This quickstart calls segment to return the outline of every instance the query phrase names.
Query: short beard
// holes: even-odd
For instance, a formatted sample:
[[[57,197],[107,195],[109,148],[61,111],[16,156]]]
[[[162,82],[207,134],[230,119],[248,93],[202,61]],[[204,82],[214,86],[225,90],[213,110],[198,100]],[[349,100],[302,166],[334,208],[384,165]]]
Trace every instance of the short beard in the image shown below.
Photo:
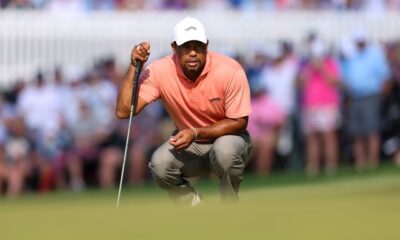
[[[190,78],[189,79],[194,81],[195,80],[199,77],[204,68],[204,66],[203,66],[201,67],[200,67],[196,69],[191,70],[186,68],[183,68],[183,71],[186,77]]]

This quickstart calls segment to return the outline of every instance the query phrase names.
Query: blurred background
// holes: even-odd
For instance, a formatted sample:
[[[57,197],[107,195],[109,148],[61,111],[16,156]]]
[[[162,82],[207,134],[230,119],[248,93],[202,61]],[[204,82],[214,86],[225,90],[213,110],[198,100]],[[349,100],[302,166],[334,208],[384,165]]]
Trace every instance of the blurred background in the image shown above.
[[[249,128],[256,147],[246,174],[269,179],[279,172],[291,175],[303,175],[308,178],[323,176],[335,178],[342,169],[350,169],[355,174],[378,169],[381,164],[393,169],[400,165],[400,0],[124,0],[0,0],[0,197],[15,197],[29,193],[61,191],[79,192],[91,188],[113,189],[117,185],[122,161],[128,122],[116,118],[114,112],[118,89],[130,61],[130,50],[136,44],[147,40],[151,45],[151,61],[171,53],[172,29],[179,20],[189,15],[200,19],[205,25],[210,42],[209,50],[226,54],[238,60],[246,70],[252,93],[253,113],[250,117]],[[147,164],[152,153],[175,129],[160,103],[154,103],[134,119],[124,183],[135,188],[151,181]]]

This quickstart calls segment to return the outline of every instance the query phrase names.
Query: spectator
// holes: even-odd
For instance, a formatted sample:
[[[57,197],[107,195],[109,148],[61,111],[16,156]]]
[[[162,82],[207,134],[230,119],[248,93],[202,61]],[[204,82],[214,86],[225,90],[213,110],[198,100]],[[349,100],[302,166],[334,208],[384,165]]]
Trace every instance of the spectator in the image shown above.
[[[383,107],[384,122],[383,136],[385,137],[383,146],[384,153],[390,155],[394,155],[394,163],[400,167],[400,42],[396,42],[388,45],[387,51],[388,59],[390,63],[391,74],[386,96],[385,95]]]
[[[10,0],[7,5],[7,2],[5,6],[10,9],[32,9],[34,7],[30,0]]]
[[[60,13],[76,13],[83,12],[88,9],[87,8],[84,1],[78,0],[51,0],[53,1],[49,1],[46,5],[45,8],[53,12]]]
[[[380,47],[368,43],[363,32],[357,32],[354,39],[357,49],[356,53],[342,61],[343,80],[349,99],[348,117],[347,121],[348,125],[348,132],[353,142],[353,151],[355,162],[355,166],[357,170],[363,170],[368,162],[370,167],[374,168],[378,166],[380,157],[380,107],[383,87],[389,76],[389,67],[384,53]]]
[[[18,98],[17,105],[17,112],[22,118],[23,116],[29,130],[34,134],[41,135],[48,135],[55,131],[59,128],[60,123],[60,119],[59,110],[57,102],[58,97],[55,93],[50,85],[46,84],[43,73],[39,73],[36,77],[34,84],[26,86],[21,92]]]
[[[35,151],[37,159],[35,163],[40,173],[40,191],[48,191],[52,189],[54,185],[54,172],[53,172],[58,153],[55,140],[62,123],[59,109],[58,98],[52,86],[46,83],[43,74],[39,73],[36,77],[34,84],[26,86],[21,92],[18,98],[17,105],[17,114],[24,119],[27,129],[30,140],[31,138],[35,143]]]
[[[115,6],[117,1],[113,0],[86,0],[86,3],[88,10],[106,11],[114,10],[117,7]]]
[[[79,118],[79,124],[76,124],[72,129],[74,138],[73,157],[74,157],[73,162],[75,163],[71,166],[71,170],[77,180],[76,184],[77,185],[73,187],[77,189],[83,188],[86,184],[87,179],[92,184],[96,184],[96,174],[98,163],[97,161],[98,157],[99,150],[98,146],[100,139],[103,139],[104,133],[105,130],[101,127],[95,115],[89,105],[84,101],[80,101]],[[83,172],[85,167],[87,171]]]
[[[252,46],[250,60],[246,63],[243,58],[242,60],[240,55],[236,57],[245,64],[243,64],[244,66],[248,80],[250,84],[254,83],[255,84],[262,84],[261,78],[262,72],[264,68],[268,61],[265,51],[264,47],[257,44],[256,44]]]
[[[273,162],[278,134],[284,122],[286,115],[280,106],[269,95],[265,89],[265,86],[261,80],[253,80],[250,85],[251,87],[251,104],[253,111],[249,118],[248,130],[252,136],[254,145],[254,161],[256,173],[260,176],[264,176],[270,174]]]
[[[310,55],[301,69],[299,79],[302,92],[302,126],[306,141],[306,165],[307,175],[314,176],[319,173],[320,166],[320,156],[322,152],[326,173],[330,175],[335,174],[338,163],[338,154],[336,130],[337,130],[339,117],[339,97],[338,93],[339,75],[339,67],[336,61],[332,57],[327,54],[324,43],[318,38],[314,38],[310,43]]]
[[[193,7],[193,5],[197,3],[197,1],[177,0],[164,0],[162,5],[163,9],[183,10],[185,10],[189,8]]]
[[[261,74],[261,78],[272,101],[276,103],[285,116],[282,127],[282,131],[276,133],[281,136],[277,137],[278,141],[278,152],[282,155],[287,155],[290,153],[292,146],[292,115],[294,110],[295,98],[295,84],[298,67],[298,59],[294,54],[290,42],[280,41],[273,45],[272,46],[269,52],[270,64],[266,65]]]
[[[70,84],[64,81],[64,77],[61,69],[57,68],[54,73],[54,83],[49,86],[54,94],[59,97],[55,100],[60,118],[60,124],[59,128],[55,134],[52,142],[49,142],[48,146],[53,148],[54,160],[53,167],[57,188],[63,189],[67,186],[65,172],[67,172],[70,180],[69,186],[72,190],[77,191],[83,189],[83,184],[82,175],[77,173],[78,164],[76,157],[72,154],[73,140],[73,135],[72,130],[74,125],[78,123],[79,108],[77,98]]]
[[[112,182],[107,182],[103,177],[105,174],[113,179],[111,174],[115,171],[115,168],[106,168],[111,172],[107,175],[103,170],[103,163],[110,167],[107,162],[116,163],[121,155],[121,150],[116,148],[110,139],[114,138],[113,134],[116,128],[114,113],[113,109],[115,105],[116,93],[116,86],[111,83],[109,79],[103,78],[99,75],[99,69],[89,74],[85,82],[79,88],[78,96],[80,103],[79,124],[74,125],[75,145],[76,156],[81,160],[88,181],[96,185],[99,178],[101,186],[112,186]]]
[[[32,146],[30,141],[26,136],[26,130],[23,122],[21,118],[16,118],[9,122],[10,126],[9,130],[10,130],[7,142],[0,147],[0,191],[4,181],[7,185],[7,190],[6,195],[10,197],[15,197],[21,194],[24,188],[24,183],[26,179],[30,172],[31,166],[31,162],[29,156]]]

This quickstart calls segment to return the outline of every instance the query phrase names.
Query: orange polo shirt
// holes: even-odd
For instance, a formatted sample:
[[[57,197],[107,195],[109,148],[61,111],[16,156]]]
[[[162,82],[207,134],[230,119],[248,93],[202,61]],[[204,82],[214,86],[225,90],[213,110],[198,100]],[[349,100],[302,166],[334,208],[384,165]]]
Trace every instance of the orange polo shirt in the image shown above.
[[[206,60],[206,64],[199,78],[194,82],[186,78],[180,66],[177,62],[175,55],[171,55],[155,61],[148,65],[141,74],[140,79],[141,83],[139,87],[139,97],[150,103],[156,100],[161,99],[166,110],[174,122],[178,130],[194,127],[206,127],[226,118],[238,118],[247,116],[251,113],[250,92],[248,82],[244,71],[238,62],[228,57],[212,52],[208,52]]]

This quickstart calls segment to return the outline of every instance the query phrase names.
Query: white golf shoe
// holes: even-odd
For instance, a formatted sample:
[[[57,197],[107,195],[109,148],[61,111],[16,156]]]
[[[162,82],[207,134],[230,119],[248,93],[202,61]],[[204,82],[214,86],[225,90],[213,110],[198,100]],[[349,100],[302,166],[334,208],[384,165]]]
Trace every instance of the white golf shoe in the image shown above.
[[[192,201],[190,206],[193,207],[197,207],[201,206],[203,202],[199,194],[198,193],[194,193]]]

